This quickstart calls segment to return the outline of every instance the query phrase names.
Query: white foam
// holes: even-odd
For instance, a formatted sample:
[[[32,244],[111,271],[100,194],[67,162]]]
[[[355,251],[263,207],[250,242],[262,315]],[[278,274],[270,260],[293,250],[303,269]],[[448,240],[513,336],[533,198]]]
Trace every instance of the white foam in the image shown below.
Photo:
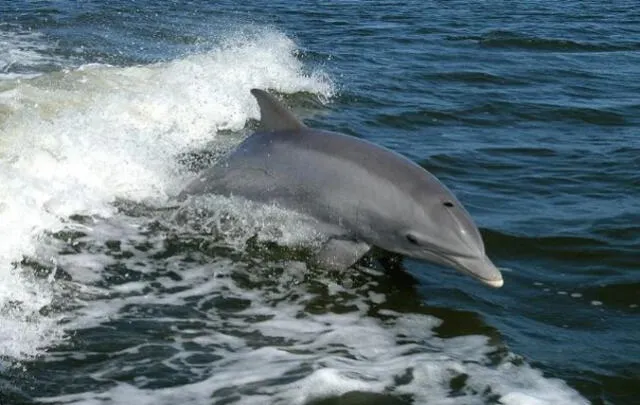
[[[417,403],[452,404],[486,403],[491,396],[506,404],[538,405],[543,404],[587,404],[585,400],[559,380],[550,380],[526,364],[516,365],[509,361],[493,367],[485,356],[491,349],[484,337],[472,336],[443,339],[433,337],[429,328],[440,322],[428,316],[409,316],[409,327],[404,316],[385,324],[362,313],[311,315],[302,318],[294,316],[300,311],[299,303],[281,302],[269,312],[275,319],[256,323],[227,319],[217,319],[214,311],[209,315],[213,318],[206,338],[189,338],[188,334],[204,331],[182,331],[181,344],[188,342],[206,345],[205,351],[223,355],[224,359],[202,366],[206,373],[196,382],[168,388],[150,389],[123,383],[99,392],[89,392],[38,399],[44,402],[90,404],[105,402],[116,404],[137,403],[148,404],[197,404],[213,400],[228,401],[238,404],[304,404],[310,401],[357,391],[397,396],[407,395]],[[258,333],[268,337],[281,337],[287,342],[279,346],[268,345],[254,348],[220,333],[223,324],[253,335]],[[259,293],[251,295],[252,305],[264,313],[273,297]],[[457,377],[467,375],[464,391],[451,397],[451,380]],[[226,295],[250,298],[231,283],[225,283]],[[233,350],[225,351],[220,349],[222,341],[234,341]],[[277,379],[292,380],[288,383],[272,383]]]
[[[223,239],[228,246],[234,247],[240,250],[244,250],[249,239],[256,237],[258,241],[274,241],[281,245],[290,247],[303,246],[311,247],[318,244],[325,236],[317,230],[318,223],[315,219],[286,210],[272,204],[260,204],[237,197],[230,198],[213,195],[191,197],[172,217],[187,231],[195,231]]]
[[[48,67],[61,63],[62,59],[58,57],[52,56],[50,50],[51,46],[45,38],[39,32],[26,31],[4,24],[0,24],[0,80],[7,80],[37,76],[41,71],[43,67]]]
[[[102,290],[86,292],[80,305],[69,315],[68,327],[76,330],[99,327],[104,322],[139,318],[146,308],[207,308],[178,317],[153,315],[146,322],[171,326],[171,342],[157,341],[130,346],[118,352],[118,356],[140,354],[148,344],[171,347],[166,358],[152,358],[179,373],[188,370],[194,377],[186,385],[159,384],[165,388],[148,388],[164,376],[135,371],[151,360],[137,355],[125,365],[128,372],[140,375],[134,382],[111,384],[103,388],[66,395],[37,398],[42,402],[85,404],[112,403],[170,404],[174,403],[197,404],[217,400],[240,404],[305,404],[315,400],[356,391],[394,396],[407,396],[417,403],[452,404],[485,403],[498,400],[508,405],[583,404],[588,403],[562,381],[549,379],[511,354],[498,362],[491,358],[496,349],[485,336],[439,337],[435,330],[443,321],[432,316],[380,310],[381,319],[367,315],[378,300],[370,300],[372,287],[379,285],[383,274],[371,273],[358,288],[345,288],[335,281],[315,278],[311,282],[299,283],[279,276],[274,281],[269,274],[270,265],[253,267],[250,274],[260,288],[244,287],[231,276],[242,271],[244,264],[221,258],[200,261],[190,253],[188,262],[178,255],[167,259],[152,259],[164,246],[165,231],[147,234],[145,224],[156,219],[120,215],[98,223],[80,240],[88,251],[97,251],[108,240],[119,240],[121,249],[133,255],[115,260],[125,268],[146,272],[162,270],[150,282],[133,279]],[[93,377],[98,381],[110,381],[123,370],[123,360],[116,357],[112,363],[104,365]],[[307,304],[318,300],[331,306],[339,302],[349,307],[350,311],[307,311]],[[245,308],[228,311],[222,303],[220,307],[205,304],[213,300],[245,302]],[[318,296],[311,286],[320,282],[326,285],[325,296]],[[65,357],[82,355],[53,352],[50,356],[64,362]],[[151,244],[146,251],[135,250],[135,246],[144,239]],[[452,396],[453,379],[463,382],[463,387]],[[191,362],[190,357],[214,355],[214,359]],[[295,264],[285,272],[305,271],[305,267]],[[180,279],[163,277],[162,272],[180,274]],[[66,255],[59,264],[67,268]],[[148,263],[146,267],[135,267],[140,262]]]
[[[279,32],[258,29],[253,33],[229,36],[220,47],[210,52],[156,65],[120,68],[94,64],[27,80],[5,82],[0,93],[0,230],[0,309],[14,301],[23,303],[13,311],[0,313],[0,356],[19,358],[36,354],[63,333],[56,328],[56,319],[38,315],[38,310],[53,302],[52,287],[44,280],[36,280],[26,274],[18,264],[26,255],[50,262],[56,262],[55,247],[47,234],[64,228],[67,217],[78,214],[108,218],[117,212],[112,203],[116,199],[162,203],[177,191],[186,177],[176,162],[177,155],[216,140],[217,131],[242,129],[247,119],[259,117],[257,106],[249,92],[251,87],[270,88],[283,92],[309,91],[328,98],[332,95],[333,85],[321,72],[307,71],[297,58],[295,43]],[[105,263],[103,257],[75,257],[79,280],[89,281],[95,278],[95,270]],[[15,322],[23,327],[7,328]],[[19,321],[28,316],[29,322]]]

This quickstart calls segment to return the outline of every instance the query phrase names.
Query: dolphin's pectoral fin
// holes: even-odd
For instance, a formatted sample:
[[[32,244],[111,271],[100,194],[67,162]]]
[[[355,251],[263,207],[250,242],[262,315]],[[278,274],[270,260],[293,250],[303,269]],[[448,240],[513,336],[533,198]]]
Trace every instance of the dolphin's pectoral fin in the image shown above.
[[[315,258],[316,264],[324,268],[331,270],[343,270],[353,265],[366,253],[370,250],[370,245],[364,242],[350,239],[330,238],[317,254]]]

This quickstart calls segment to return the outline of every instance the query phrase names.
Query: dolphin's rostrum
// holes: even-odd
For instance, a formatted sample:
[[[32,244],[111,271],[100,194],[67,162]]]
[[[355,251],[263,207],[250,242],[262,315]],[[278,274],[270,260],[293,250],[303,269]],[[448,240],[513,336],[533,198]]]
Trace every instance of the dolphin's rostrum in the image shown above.
[[[261,111],[261,131],[250,136],[229,155],[215,166],[206,170],[182,192],[182,196],[207,193],[239,196],[255,201],[272,203],[311,216],[320,222],[330,238],[317,255],[318,265],[334,269],[343,269],[352,265],[373,246],[411,257],[448,266],[469,274],[494,288],[503,286],[502,275],[486,255],[483,240],[471,217],[452,193],[430,173],[410,160],[394,152],[361,139],[343,134],[308,128],[272,96],[263,90],[253,89],[252,93],[257,100]]]

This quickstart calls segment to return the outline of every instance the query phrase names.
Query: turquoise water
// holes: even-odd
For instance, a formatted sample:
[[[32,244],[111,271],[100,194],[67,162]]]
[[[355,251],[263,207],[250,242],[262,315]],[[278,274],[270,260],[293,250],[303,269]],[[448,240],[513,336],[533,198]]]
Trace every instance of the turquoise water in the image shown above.
[[[0,403],[283,404],[635,404],[640,398],[640,140],[640,10],[634,1],[414,2],[264,2],[101,2],[9,1],[0,3],[0,399]],[[319,236],[294,213],[212,196],[177,206],[173,198],[201,170],[254,130],[258,111],[249,88],[271,88],[309,125],[365,138],[404,154],[431,171],[456,193],[480,226],[491,258],[503,271],[506,286],[496,291],[453,271],[376,252],[348,274],[332,274],[307,268],[304,259]]]

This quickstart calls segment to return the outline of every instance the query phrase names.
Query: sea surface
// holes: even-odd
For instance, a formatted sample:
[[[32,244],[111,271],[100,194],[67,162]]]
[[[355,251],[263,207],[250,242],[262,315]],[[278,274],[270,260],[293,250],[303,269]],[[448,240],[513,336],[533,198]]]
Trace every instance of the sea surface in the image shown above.
[[[0,2],[0,404],[219,404],[448,404],[542,405],[547,404],[640,404],[640,6],[636,0],[422,1],[44,1],[4,0]],[[480,226],[490,258],[504,271],[505,287],[493,290],[456,271],[375,251],[347,273],[331,273],[309,266],[306,260],[322,236],[294,212],[211,195],[179,202],[174,198],[187,183],[257,128],[258,109],[250,88],[269,89],[309,125],[361,137],[406,155],[439,177],[460,198]]]

